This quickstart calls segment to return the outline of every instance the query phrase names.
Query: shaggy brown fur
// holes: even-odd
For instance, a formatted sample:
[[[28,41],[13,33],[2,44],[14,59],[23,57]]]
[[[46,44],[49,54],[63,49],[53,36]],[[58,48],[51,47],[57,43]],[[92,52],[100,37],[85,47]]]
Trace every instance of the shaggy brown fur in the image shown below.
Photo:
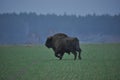
[[[55,56],[59,58],[61,60],[65,52],[66,53],[70,54],[70,52],[72,52],[74,56],[74,60],[76,60],[77,54],[78,51],[79,53],[78,58],[81,59],[81,50],[79,45],[79,41],[78,38],[74,37],[68,37],[66,34],[62,33],[58,33],[54,35],[47,38],[46,43],[45,42],[46,47],[51,48],[54,50],[55,54]]]

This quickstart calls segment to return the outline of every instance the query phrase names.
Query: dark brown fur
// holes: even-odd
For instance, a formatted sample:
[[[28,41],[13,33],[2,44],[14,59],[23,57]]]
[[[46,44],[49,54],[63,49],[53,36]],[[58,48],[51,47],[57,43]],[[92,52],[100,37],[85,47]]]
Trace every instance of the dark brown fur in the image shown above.
[[[69,37],[65,34],[63,33],[60,33],[56,34],[47,38],[46,43],[45,42],[46,47],[51,48],[54,50],[55,54],[55,56],[59,58],[61,60],[65,52],[66,53],[70,54],[71,51],[74,55],[74,60],[76,60],[77,54],[77,50],[79,53],[78,58],[81,59],[81,50],[79,46],[79,41],[76,37],[72,38],[74,37]]]

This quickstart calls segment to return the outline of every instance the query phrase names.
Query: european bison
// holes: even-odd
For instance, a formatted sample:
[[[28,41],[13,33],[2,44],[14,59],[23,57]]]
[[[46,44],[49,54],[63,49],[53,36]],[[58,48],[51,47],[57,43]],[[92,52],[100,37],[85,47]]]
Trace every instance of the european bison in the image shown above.
[[[58,33],[54,35],[47,38],[46,43],[45,42],[46,47],[51,48],[54,50],[55,54],[55,56],[59,58],[61,60],[64,54],[65,53],[71,54],[69,53],[72,52],[74,56],[74,60],[76,60],[77,54],[77,50],[79,53],[78,58],[81,59],[81,50],[79,46],[79,40],[75,37],[70,37],[63,33]]]

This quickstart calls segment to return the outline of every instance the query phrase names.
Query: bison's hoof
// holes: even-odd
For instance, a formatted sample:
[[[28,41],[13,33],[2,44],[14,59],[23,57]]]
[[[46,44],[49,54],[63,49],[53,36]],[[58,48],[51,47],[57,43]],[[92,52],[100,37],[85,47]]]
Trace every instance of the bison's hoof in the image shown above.
[[[59,60],[62,60],[62,57],[60,57]]]
[[[79,60],[83,59],[81,58],[80,56]]]
[[[61,60],[63,59],[58,59]]]

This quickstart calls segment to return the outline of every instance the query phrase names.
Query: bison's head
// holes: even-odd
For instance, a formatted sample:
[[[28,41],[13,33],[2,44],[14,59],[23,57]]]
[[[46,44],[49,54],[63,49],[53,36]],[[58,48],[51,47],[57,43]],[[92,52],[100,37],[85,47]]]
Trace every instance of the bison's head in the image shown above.
[[[48,37],[45,43],[45,46],[49,48],[52,48],[52,38],[54,37],[51,36],[49,37]]]

